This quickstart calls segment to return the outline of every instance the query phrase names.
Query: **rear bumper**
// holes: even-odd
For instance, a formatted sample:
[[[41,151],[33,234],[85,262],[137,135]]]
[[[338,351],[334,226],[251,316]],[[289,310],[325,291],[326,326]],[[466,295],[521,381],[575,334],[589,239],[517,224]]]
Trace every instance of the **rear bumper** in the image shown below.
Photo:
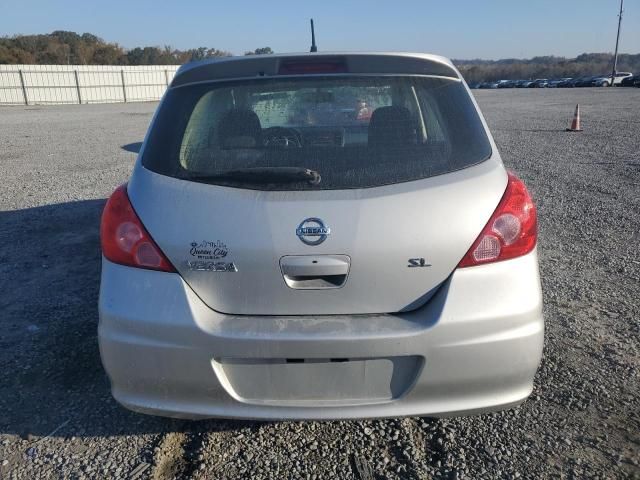
[[[544,329],[536,251],[522,258],[456,271],[424,308],[406,314],[353,316],[257,317],[220,314],[208,308],[178,275],[119,266],[103,259],[99,309],[99,339],[102,362],[111,381],[113,396],[127,408],[145,413],[184,418],[329,419],[375,417],[463,415],[505,408],[522,402],[530,394],[542,351]]]

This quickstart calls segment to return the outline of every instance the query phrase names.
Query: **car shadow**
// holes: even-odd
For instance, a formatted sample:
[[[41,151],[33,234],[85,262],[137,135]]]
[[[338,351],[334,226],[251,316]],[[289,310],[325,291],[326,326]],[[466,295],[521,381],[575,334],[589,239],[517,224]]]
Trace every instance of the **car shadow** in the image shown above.
[[[140,150],[142,145],[142,142],[134,142],[132,143],[126,144],[121,146],[121,150],[122,149],[128,152],[134,153],[138,154]]]
[[[211,420],[197,423],[136,414],[123,408],[112,398],[108,379],[101,365],[97,341],[98,299],[101,255],[99,241],[99,222],[105,199],[97,199],[56,204],[0,213],[0,432],[24,436],[88,437],[183,431],[194,429],[212,431],[244,428],[257,422]]]

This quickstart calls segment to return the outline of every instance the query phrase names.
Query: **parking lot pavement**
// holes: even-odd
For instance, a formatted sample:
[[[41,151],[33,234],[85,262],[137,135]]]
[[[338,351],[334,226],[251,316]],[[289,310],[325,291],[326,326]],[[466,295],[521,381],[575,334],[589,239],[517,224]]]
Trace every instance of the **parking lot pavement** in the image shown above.
[[[640,478],[640,348],[640,89],[524,90],[474,91],[506,163],[526,181],[539,207],[541,268],[547,329],[544,357],[531,398],[517,409],[474,417],[435,420],[417,418],[338,422],[297,422],[179,421],[138,415],[122,409],[111,399],[108,381],[100,364],[96,335],[100,258],[98,226],[105,197],[127,178],[156,104],[129,104],[0,108],[0,391],[0,478],[154,478],[270,478],[363,479],[492,478]],[[565,133],[577,102],[581,105],[584,133]]]

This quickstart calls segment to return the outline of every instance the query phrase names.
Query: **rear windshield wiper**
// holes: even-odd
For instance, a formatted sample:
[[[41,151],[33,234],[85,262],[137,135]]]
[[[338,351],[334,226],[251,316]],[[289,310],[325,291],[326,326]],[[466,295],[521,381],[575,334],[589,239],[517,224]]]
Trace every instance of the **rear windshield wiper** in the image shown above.
[[[251,167],[222,171],[215,173],[203,173],[195,172],[182,175],[180,178],[188,180],[201,181],[229,180],[253,182],[254,183],[280,183],[284,182],[289,183],[306,181],[311,184],[316,185],[321,182],[321,177],[318,172],[310,169],[299,167]]]

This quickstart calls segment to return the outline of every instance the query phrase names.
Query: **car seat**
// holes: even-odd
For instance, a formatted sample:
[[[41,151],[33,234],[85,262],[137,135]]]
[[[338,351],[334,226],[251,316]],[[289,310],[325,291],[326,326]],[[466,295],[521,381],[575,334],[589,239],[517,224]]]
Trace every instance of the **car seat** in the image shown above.
[[[249,109],[233,109],[226,112],[219,121],[217,127],[217,135],[219,146],[224,149],[237,148],[255,148],[263,145],[262,138],[262,129],[260,121],[256,113]]]
[[[384,148],[414,145],[417,143],[416,127],[411,114],[407,108],[398,106],[387,106],[376,108],[371,116],[368,128],[368,146],[378,148]]]

